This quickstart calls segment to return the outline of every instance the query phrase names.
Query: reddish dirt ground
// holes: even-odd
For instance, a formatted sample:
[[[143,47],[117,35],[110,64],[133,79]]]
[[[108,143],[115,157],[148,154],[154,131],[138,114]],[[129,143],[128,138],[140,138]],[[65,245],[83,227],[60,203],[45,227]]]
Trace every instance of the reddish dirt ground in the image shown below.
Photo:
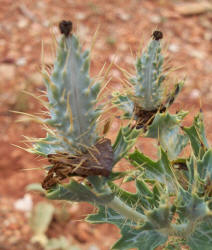
[[[32,136],[44,136],[44,132],[36,125],[28,122],[22,123],[16,123],[18,116],[9,110],[16,110],[35,114],[41,108],[36,100],[22,93],[23,89],[37,94],[44,89],[39,71],[41,62],[41,41],[44,42],[45,55],[44,60],[46,64],[51,64],[53,60],[51,47],[52,43],[52,33],[59,35],[56,26],[63,19],[69,19],[73,21],[75,30],[86,48],[90,47],[91,39],[100,24],[99,32],[92,56],[91,74],[96,75],[106,61],[108,65],[115,55],[117,64],[131,72],[134,72],[133,61],[136,53],[140,46],[146,44],[155,28],[163,30],[165,43],[171,66],[180,68],[172,74],[173,78],[172,85],[178,79],[186,78],[185,86],[173,109],[180,109],[189,110],[190,114],[186,120],[185,124],[190,125],[194,115],[198,112],[200,105],[203,109],[208,139],[212,140],[211,128],[212,116],[212,89],[211,85],[212,73],[212,12],[207,10],[211,9],[212,1],[209,1],[209,7],[202,6],[202,1],[128,0],[86,1],[63,0],[39,0],[35,1],[27,0],[16,1],[12,0],[0,0],[0,11],[0,139],[0,250],[12,250],[39,249],[38,245],[33,245],[30,241],[32,235],[26,214],[14,208],[14,202],[25,195],[25,188],[29,183],[40,182],[45,174],[39,170],[26,171],[26,169],[39,168],[44,162],[11,144],[17,144],[23,147],[23,135]],[[90,225],[82,221],[86,214],[94,210],[91,206],[84,204],[74,204],[68,209],[70,216],[68,220],[62,223],[54,218],[47,233],[49,237],[66,236],[83,249],[98,250],[107,250],[119,238],[119,232],[113,225]],[[109,86],[114,89],[121,88],[120,71],[114,66],[111,71],[112,79]],[[142,147],[142,150],[151,154],[153,146],[140,140],[138,145]],[[191,8],[184,3],[197,3],[194,13],[189,13]],[[115,136],[117,125],[113,124],[110,131],[110,136]],[[43,198],[36,194],[31,194],[34,203]]]

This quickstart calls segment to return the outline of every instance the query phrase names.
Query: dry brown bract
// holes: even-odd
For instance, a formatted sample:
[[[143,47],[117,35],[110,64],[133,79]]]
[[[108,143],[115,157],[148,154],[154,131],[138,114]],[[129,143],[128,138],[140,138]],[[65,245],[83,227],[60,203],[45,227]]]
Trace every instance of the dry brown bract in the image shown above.
[[[107,177],[109,176],[112,170],[113,162],[113,151],[111,145],[111,140],[104,138],[99,140],[96,144],[85,152],[77,155],[71,155],[67,153],[63,153],[49,154],[48,157],[48,161],[54,166],[49,170],[48,174],[43,181],[42,187],[47,190],[64,179],[70,176],[78,176],[83,177],[94,176],[99,175]]]
[[[164,106],[161,107],[157,109],[149,111],[145,110],[144,110],[138,106],[135,105],[134,108],[135,116],[137,117],[135,126],[137,129],[144,128],[144,130],[146,130],[148,125],[152,125],[151,124],[153,121],[156,114],[157,112],[162,113],[166,111],[166,107]]]
[[[134,113],[136,117],[136,123],[134,127],[138,128],[136,129],[144,128],[144,130],[146,130],[148,125],[151,125],[153,121],[156,114],[158,113],[162,113],[166,112],[167,108],[171,106],[175,100],[176,96],[179,94],[180,90],[180,86],[178,83],[175,87],[174,91],[168,96],[164,104],[162,104],[156,109],[148,111],[149,110],[144,110],[135,103],[134,104]]]

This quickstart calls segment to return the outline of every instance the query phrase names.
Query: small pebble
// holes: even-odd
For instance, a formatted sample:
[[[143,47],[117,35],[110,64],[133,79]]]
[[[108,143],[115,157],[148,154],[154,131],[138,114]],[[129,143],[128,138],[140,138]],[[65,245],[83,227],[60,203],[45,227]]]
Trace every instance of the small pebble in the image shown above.
[[[26,58],[22,57],[16,60],[16,65],[19,66],[24,66],[26,63]]]
[[[150,17],[150,21],[155,24],[159,24],[161,21],[161,16],[157,15],[153,15]]]
[[[82,12],[79,12],[75,14],[75,17],[76,19],[81,21],[86,19],[87,15],[86,14]]]
[[[94,245],[90,245],[92,246],[89,246],[88,250],[100,250],[98,246]]]
[[[198,99],[200,96],[200,91],[197,89],[193,89],[190,94],[190,98],[193,99]]]
[[[28,212],[32,210],[33,203],[32,200],[31,195],[27,194],[26,193],[22,199],[18,199],[14,204],[15,209],[23,212]]]
[[[179,48],[180,49],[178,45],[176,44],[170,44],[168,48],[169,50],[170,51],[174,53],[175,53],[179,52]]]

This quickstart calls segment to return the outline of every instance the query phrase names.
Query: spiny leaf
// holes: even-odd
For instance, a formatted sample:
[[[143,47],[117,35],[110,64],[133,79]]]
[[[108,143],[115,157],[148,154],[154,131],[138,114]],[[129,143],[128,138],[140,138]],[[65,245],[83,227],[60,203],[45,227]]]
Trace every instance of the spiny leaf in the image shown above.
[[[111,201],[114,197],[115,196],[111,193],[107,193],[97,194],[89,190],[86,186],[79,183],[73,180],[68,184],[62,185],[58,185],[56,189],[51,189],[46,195],[48,199],[59,200],[65,200],[77,202],[81,202],[84,201],[96,204],[106,204]]]
[[[199,176],[203,181],[206,181],[206,179],[210,180],[211,183],[212,181],[212,149],[209,149],[203,156],[201,160],[197,161],[197,168]]]
[[[187,244],[188,244],[191,250],[199,250],[199,249],[203,250],[207,250],[212,249],[212,215],[205,217],[203,221],[201,221],[197,222],[197,225],[195,229],[188,238],[187,240]]]
[[[30,150],[36,154],[43,156],[47,156],[49,154],[55,153],[56,151],[60,151],[59,152],[64,150],[64,146],[66,148],[65,144],[54,136],[53,136],[50,134],[48,132],[45,138],[40,138],[40,141],[34,144],[32,149]]]
[[[114,155],[114,164],[124,157],[125,155],[135,143],[137,138],[141,131],[136,129],[133,129],[128,126],[124,127],[121,127],[114,143],[112,147],[113,147]]]
[[[125,225],[131,225],[134,223],[126,219],[126,218],[122,216],[113,210],[113,209],[101,206],[98,206],[98,212],[95,214],[91,214],[87,216],[86,221],[90,222],[91,223],[97,224],[102,223],[107,223],[114,224],[120,228]]]
[[[129,226],[125,226],[121,231],[122,235],[121,239],[112,247],[112,250],[125,250],[135,248],[139,250],[153,250],[157,247],[163,244],[167,241],[168,238],[166,234],[162,233],[159,231],[155,230],[151,223],[145,223],[140,229],[136,230]]]
[[[182,119],[187,113],[188,112],[181,112],[175,115],[172,115],[167,112],[165,113],[158,113],[155,117],[153,122],[149,127],[145,137],[148,137],[158,139],[160,144],[163,148],[168,154],[170,160],[172,160],[176,159],[179,154],[180,154],[182,150],[187,144],[188,140],[186,136],[182,134],[178,133],[180,132],[180,123]]]
[[[123,110],[124,112],[122,119],[131,119],[133,116],[134,104],[132,100],[126,95],[122,94],[118,92],[114,92],[113,94],[113,98],[112,103],[119,109]]]
[[[139,196],[142,201],[143,204],[145,199],[145,203],[148,204],[148,208],[153,209],[151,208],[158,207],[159,203],[158,203],[159,201],[157,196],[155,196],[154,191],[152,191],[142,178],[137,178],[136,181],[136,189]]]
[[[204,199],[199,197],[195,194],[190,193],[182,189],[180,189],[178,200],[176,204],[178,214],[181,221],[183,221],[195,223],[195,221],[198,222],[198,220],[203,218],[207,215],[208,211],[208,207],[207,204]]]
[[[138,168],[144,173],[143,176],[144,179],[149,179],[154,181],[158,180],[157,181],[164,184],[169,187],[169,191],[173,191],[177,184],[173,169],[166,153],[166,151],[165,153],[161,147],[160,149],[160,158],[161,159],[156,162],[153,161],[143,154],[141,153],[137,150],[133,153],[129,155],[129,159],[134,166]]]
[[[195,156],[200,158],[201,159],[204,154],[204,152],[208,149],[208,145],[207,140],[205,135],[205,131],[204,127],[202,114],[200,112],[194,119],[193,125],[190,127],[184,127],[183,129],[186,133],[188,136],[191,143],[192,148]]]
[[[167,235],[159,231],[156,225],[155,226],[150,222],[146,222],[140,226],[136,225],[134,222],[127,220],[119,214],[114,211],[114,210],[100,206],[97,213],[88,216],[85,220],[91,223],[107,223],[114,224],[120,228],[122,236],[120,240],[111,248],[115,250],[126,249],[130,249],[135,248],[141,250],[147,250],[154,249],[159,246],[165,243],[167,239]],[[155,217],[153,215],[155,212],[149,216]],[[164,215],[163,218],[167,219]]]

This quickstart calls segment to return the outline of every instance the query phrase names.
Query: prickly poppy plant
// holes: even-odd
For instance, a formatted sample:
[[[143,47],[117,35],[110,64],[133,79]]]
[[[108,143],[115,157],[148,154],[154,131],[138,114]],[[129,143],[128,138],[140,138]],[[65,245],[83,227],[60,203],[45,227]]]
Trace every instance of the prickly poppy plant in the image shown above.
[[[112,248],[119,250],[129,249],[150,250],[159,247],[163,249],[181,249],[186,246],[193,250],[208,250],[212,248],[212,150],[208,145],[205,133],[202,112],[195,116],[192,126],[184,128],[181,124],[188,112],[180,111],[173,115],[168,110],[183,87],[183,81],[177,82],[171,91],[166,91],[169,87],[166,83],[168,73],[164,71],[164,57],[162,51],[162,43],[163,35],[161,31],[154,31],[149,43],[141,55],[137,56],[135,63],[135,74],[125,79],[128,83],[121,92],[115,91],[110,99],[112,107],[116,107],[116,111],[122,112],[120,119],[125,121],[126,126],[121,126],[113,143],[98,129],[103,111],[103,105],[99,103],[98,99],[105,81],[92,79],[89,74],[90,58],[90,51],[82,51],[78,38],[72,32],[72,23],[64,20],[60,24],[61,38],[57,45],[57,54],[52,72],[48,74],[43,68],[42,73],[46,88],[47,103],[41,100],[48,112],[48,118],[29,116],[43,125],[47,132],[45,138],[33,139],[32,148],[26,150],[32,153],[48,158],[49,165],[45,167],[46,176],[41,182],[47,198],[54,200],[64,200],[74,202],[89,202],[97,208],[97,212],[87,216],[86,221],[92,223],[110,223],[116,225],[121,231],[121,237]],[[150,158],[135,146],[137,139],[154,138],[157,143],[158,157],[156,161]],[[126,158],[132,168],[122,172],[117,172],[115,166],[122,158]],[[132,193],[120,187],[120,181],[125,182],[133,182],[137,192]],[[184,156],[182,151],[186,146],[190,148],[190,156]]]

